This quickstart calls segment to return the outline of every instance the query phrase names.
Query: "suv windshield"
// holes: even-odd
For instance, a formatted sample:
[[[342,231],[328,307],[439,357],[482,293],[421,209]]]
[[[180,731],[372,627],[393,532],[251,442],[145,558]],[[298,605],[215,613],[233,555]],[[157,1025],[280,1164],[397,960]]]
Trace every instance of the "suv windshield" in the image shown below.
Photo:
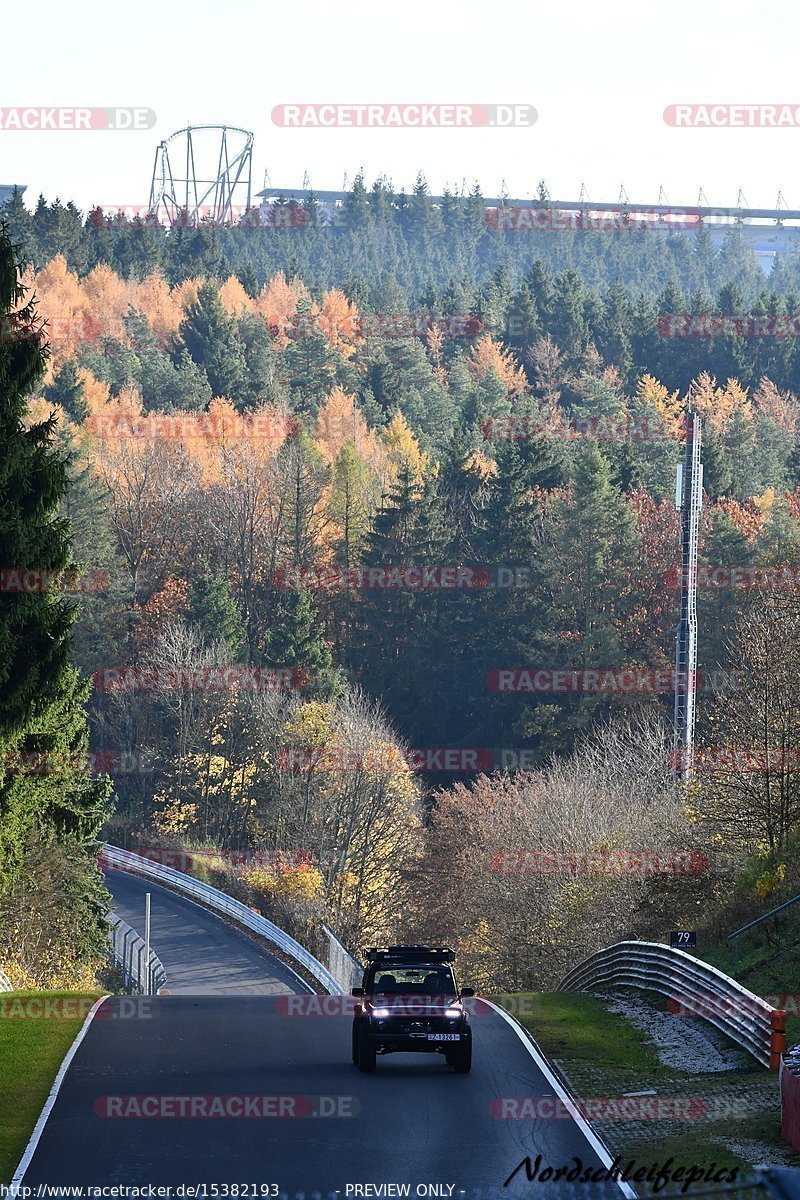
[[[376,967],[367,987],[367,992],[374,994],[456,996],[456,990],[454,977],[451,969],[443,967],[388,967]]]

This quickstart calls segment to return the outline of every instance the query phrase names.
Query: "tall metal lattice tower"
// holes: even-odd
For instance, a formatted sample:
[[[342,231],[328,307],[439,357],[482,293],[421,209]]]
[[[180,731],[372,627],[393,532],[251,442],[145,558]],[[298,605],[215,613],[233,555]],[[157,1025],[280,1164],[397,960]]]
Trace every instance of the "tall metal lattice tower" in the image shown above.
[[[702,422],[698,414],[689,411],[686,418],[686,439],[683,465],[678,466],[676,506],[680,513],[681,532],[680,617],[676,630],[674,716],[675,758],[673,772],[675,778],[685,780],[692,774],[694,753],[695,700],[697,683],[697,623],[696,604],[699,527],[702,502],[703,467],[700,459],[701,449]]]
[[[149,212],[170,225],[198,225],[203,221],[221,224],[234,220],[250,207],[252,180],[252,150],[254,135],[250,132],[236,127],[204,125],[179,130],[160,143],[156,151],[149,203]]]

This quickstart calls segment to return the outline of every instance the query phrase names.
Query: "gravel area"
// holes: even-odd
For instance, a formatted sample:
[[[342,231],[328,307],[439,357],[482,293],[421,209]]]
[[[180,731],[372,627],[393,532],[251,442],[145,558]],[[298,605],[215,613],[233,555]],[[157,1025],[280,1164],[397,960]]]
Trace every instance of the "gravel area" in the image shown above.
[[[679,1070],[690,1069],[693,1074],[707,1074],[752,1069],[754,1060],[747,1052],[731,1045],[727,1038],[707,1022],[697,1017],[681,1016],[656,1009],[641,996],[612,992],[601,995],[592,993],[604,1002],[609,1010],[628,1019],[648,1036],[656,1046],[659,1059],[665,1064]]]

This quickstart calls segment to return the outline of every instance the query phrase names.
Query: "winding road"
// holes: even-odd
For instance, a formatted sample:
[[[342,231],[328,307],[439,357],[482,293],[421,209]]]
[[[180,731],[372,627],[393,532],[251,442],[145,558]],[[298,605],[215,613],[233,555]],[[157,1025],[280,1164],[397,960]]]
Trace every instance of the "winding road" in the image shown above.
[[[503,1098],[554,1097],[557,1084],[537,1049],[514,1022],[486,1002],[476,1002],[473,1022],[474,1060],[471,1075],[455,1075],[437,1055],[394,1055],[379,1059],[375,1075],[362,1075],[350,1062],[350,1022],[347,998],[315,997],[291,970],[207,910],[136,876],[110,872],[108,880],[119,916],[142,931],[145,891],[152,892],[152,944],[165,966],[170,994],[155,998],[113,997],[99,1007],[73,1057],[35,1148],[23,1160],[25,1185],[171,1186],[170,1196],[226,1196],[224,1185],[249,1185],[239,1196],[330,1197],[339,1200],[425,1195],[465,1200],[487,1200],[491,1197],[586,1195],[583,1190],[528,1182],[522,1169],[506,1188],[502,1184],[526,1156],[542,1155],[542,1166],[572,1166],[573,1156],[594,1169],[608,1164],[609,1157],[584,1124],[571,1118],[522,1120],[503,1117]],[[634,1194],[612,1184],[604,1195]],[[400,1190],[368,1190],[389,1184]]]

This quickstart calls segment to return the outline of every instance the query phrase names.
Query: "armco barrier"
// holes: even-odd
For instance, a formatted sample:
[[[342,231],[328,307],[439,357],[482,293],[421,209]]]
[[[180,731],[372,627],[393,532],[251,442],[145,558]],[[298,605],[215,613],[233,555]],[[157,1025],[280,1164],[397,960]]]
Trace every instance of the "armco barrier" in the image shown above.
[[[100,855],[99,864],[109,869],[127,871],[164,884],[194,899],[205,907],[226,916],[270,942],[298,964],[302,965],[329,994],[343,994],[344,989],[326,968],[298,942],[266,918],[219,890],[190,876],[141,856],[106,844]]]
[[[659,943],[624,941],[595,953],[572,969],[558,987],[560,991],[582,991],[604,986],[631,986],[654,991],[668,996],[691,1013],[703,1017],[748,1051],[764,1066],[778,1071],[785,1044],[785,1013],[774,1008],[722,972],[687,953]]]
[[[156,995],[166,984],[166,975],[162,962],[150,947],[149,960],[145,961],[146,944],[143,938],[133,929],[119,918],[114,917],[110,923],[109,940],[114,961],[122,975],[128,992],[137,992],[147,995]]]

